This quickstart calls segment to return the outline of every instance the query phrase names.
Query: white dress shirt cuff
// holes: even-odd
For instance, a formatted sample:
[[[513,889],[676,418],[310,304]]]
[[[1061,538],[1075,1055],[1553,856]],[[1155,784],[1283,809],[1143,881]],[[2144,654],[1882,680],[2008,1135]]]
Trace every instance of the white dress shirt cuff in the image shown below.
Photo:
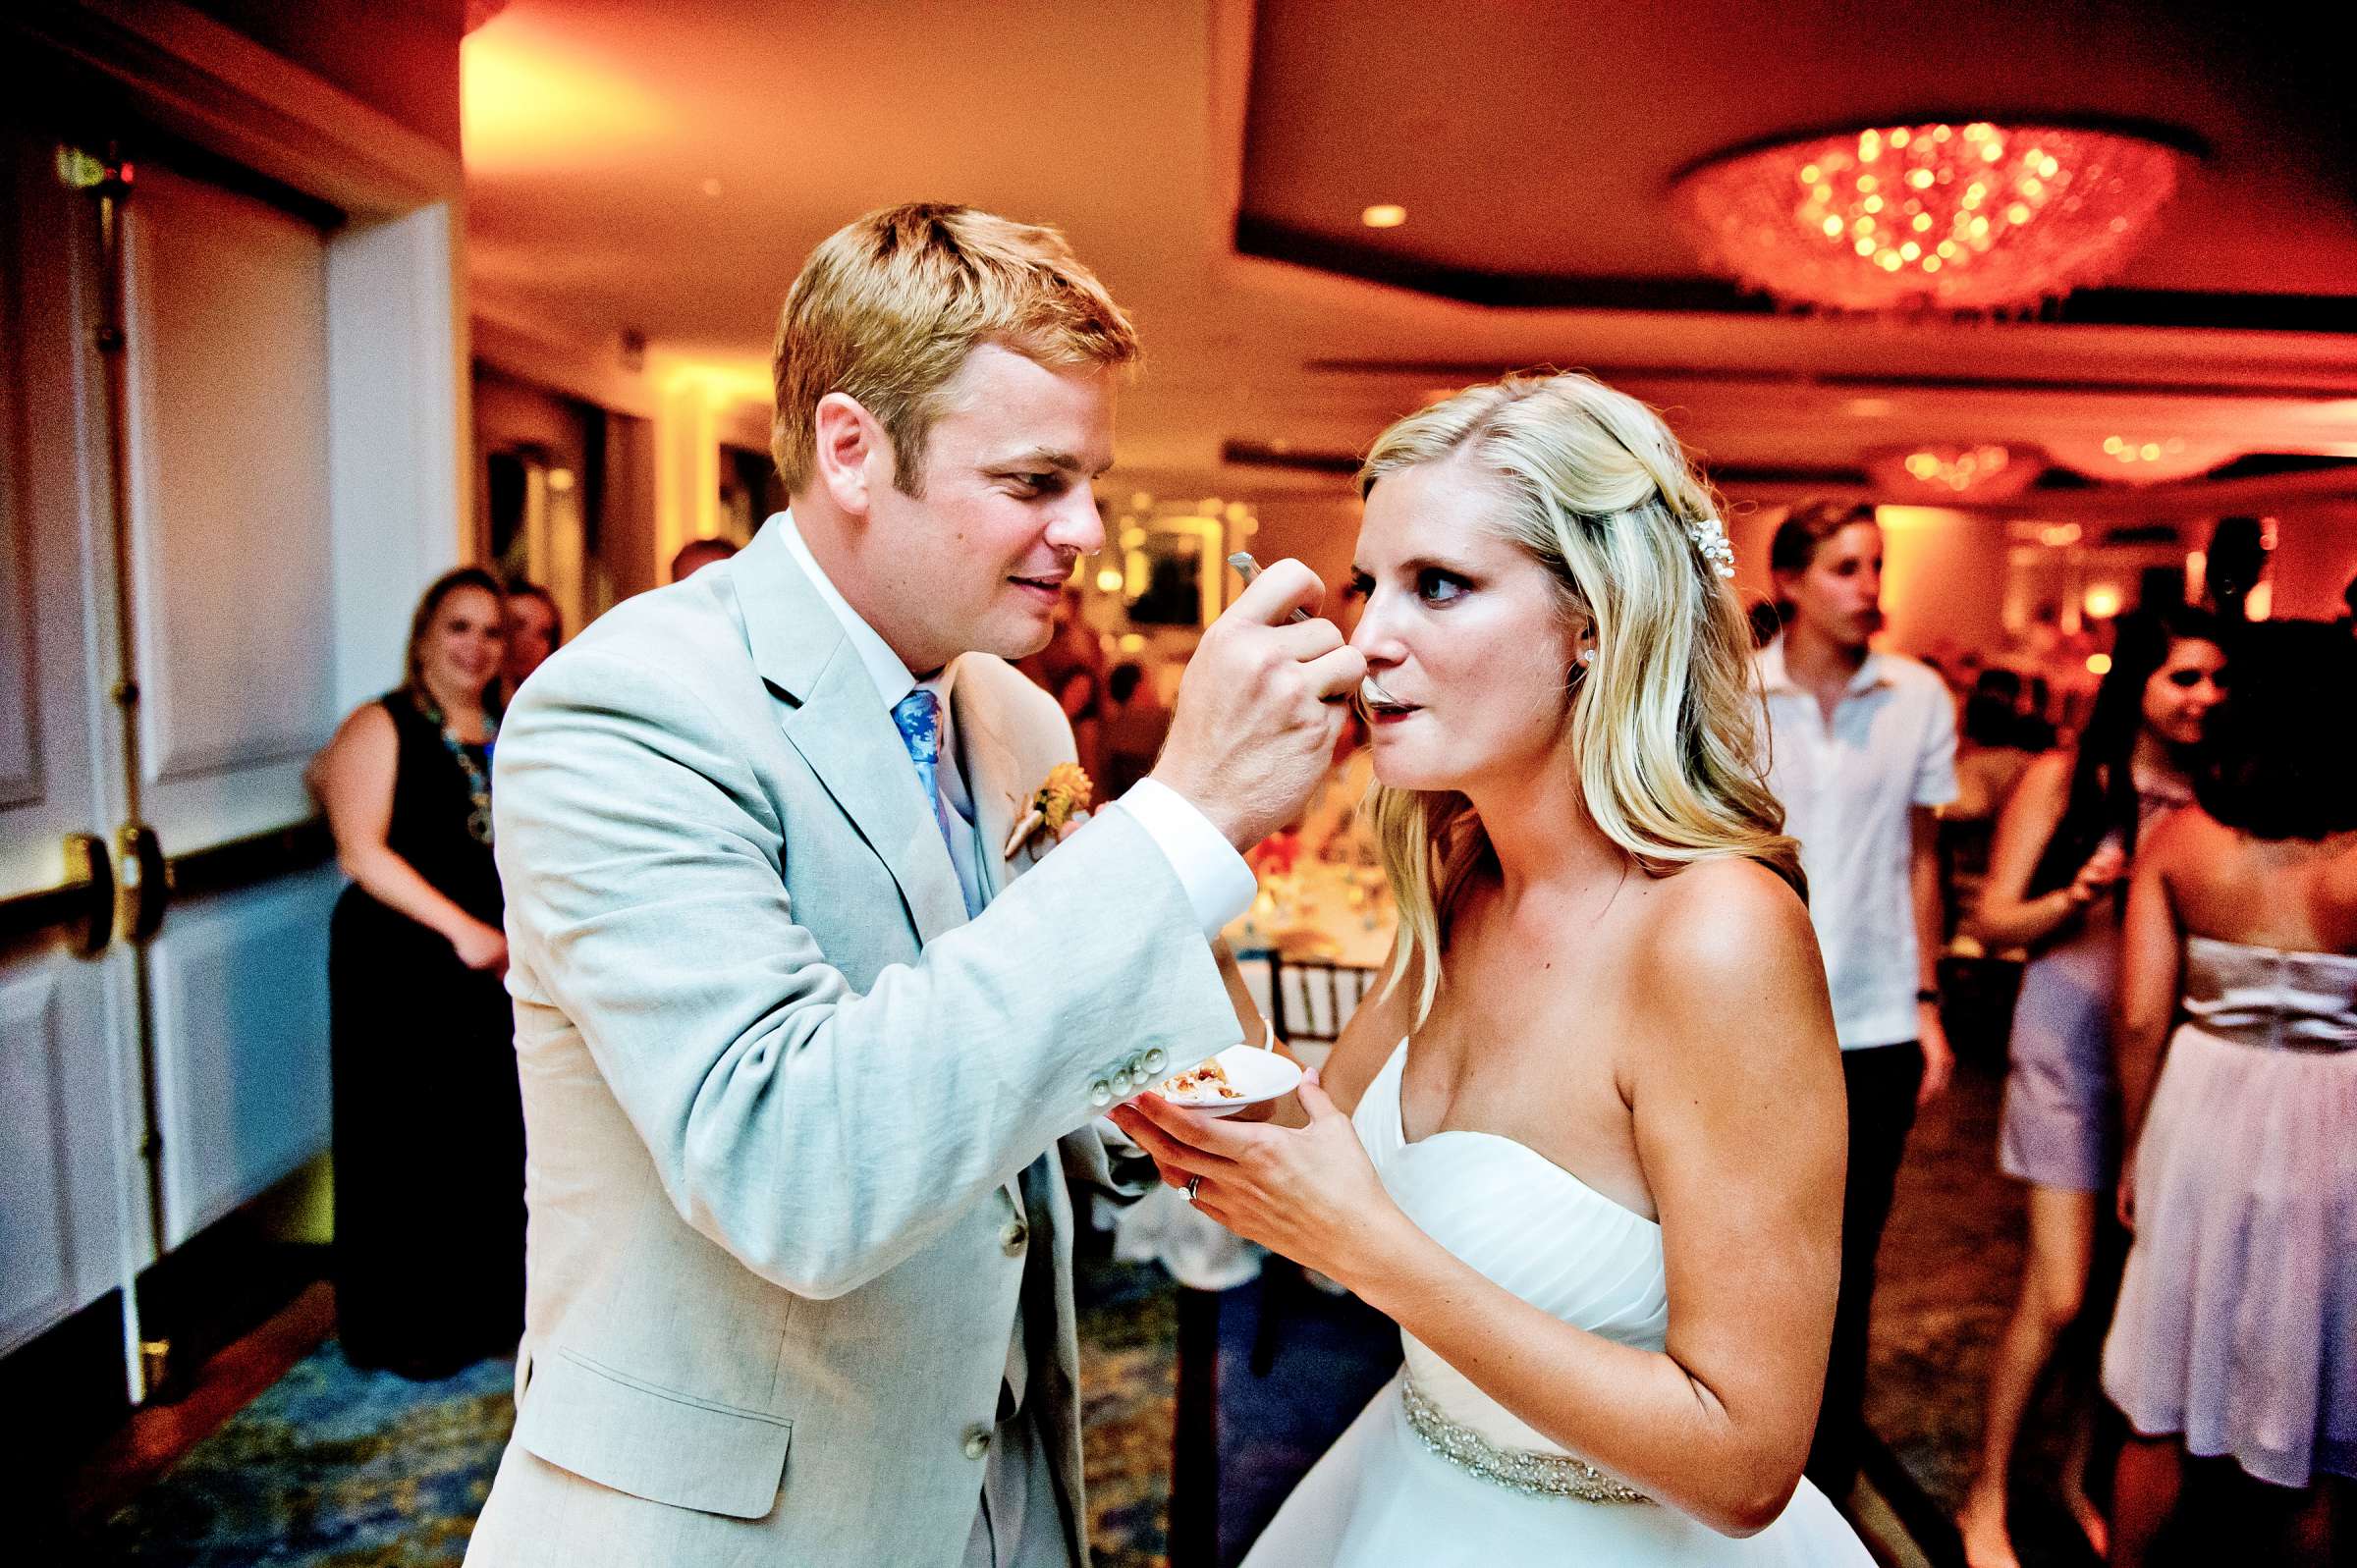
[[[1140,781],[1117,802],[1142,826],[1173,866],[1207,940],[1216,939],[1223,928],[1248,908],[1257,892],[1257,882],[1243,859],[1199,810],[1176,791],[1150,778]]]

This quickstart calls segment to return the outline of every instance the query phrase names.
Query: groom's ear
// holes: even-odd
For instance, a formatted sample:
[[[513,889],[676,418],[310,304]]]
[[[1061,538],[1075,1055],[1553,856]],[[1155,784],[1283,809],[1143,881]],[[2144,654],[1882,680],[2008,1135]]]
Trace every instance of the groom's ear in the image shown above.
[[[814,476],[837,507],[847,514],[864,516],[869,510],[871,490],[880,459],[883,472],[889,477],[892,457],[889,440],[871,413],[848,394],[837,392],[824,396],[813,409]]]

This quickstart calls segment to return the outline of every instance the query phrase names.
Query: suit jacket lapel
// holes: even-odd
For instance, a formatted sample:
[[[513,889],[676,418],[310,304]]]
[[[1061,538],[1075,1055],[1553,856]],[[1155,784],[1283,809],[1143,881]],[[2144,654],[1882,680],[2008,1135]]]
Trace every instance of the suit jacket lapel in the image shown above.
[[[995,729],[985,703],[972,696],[978,682],[960,677],[951,689],[955,728],[959,740],[966,784],[974,809],[978,846],[977,863],[983,883],[984,901],[994,898],[1032,858],[1029,848],[1019,848],[1012,861],[1002,854],[1024,801],[1040,781],[1024,777],[1021,760]]]
[[[834,614],[796,565],[775,529],[765,528],[740,556],[726,565],[740,607],[757,670],[795,705],[783,722],[784,732],[893,877],[920,939],[927,943],[966,922],[965,906],[942,833],[924,798],[899,731]]]

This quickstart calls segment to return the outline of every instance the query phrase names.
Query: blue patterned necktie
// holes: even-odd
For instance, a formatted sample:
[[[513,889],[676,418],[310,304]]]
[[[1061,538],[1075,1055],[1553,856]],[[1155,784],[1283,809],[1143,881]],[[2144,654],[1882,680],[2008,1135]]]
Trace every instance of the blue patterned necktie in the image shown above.
[[[939,699],[935,692],[918,686],[894,706],[892,716],[915,769],[926,798],[939,818],[938,764],[941,744]]]
[[[965,877],[959,872],[950,817],[940,793],[938,772],[941,747],[940,704],[937,692],[919,686],[899,702],[892,711],[893,720],[902,736],[932,813],[944,839],[969,917],[978,912],[974,892],[965,886]]]

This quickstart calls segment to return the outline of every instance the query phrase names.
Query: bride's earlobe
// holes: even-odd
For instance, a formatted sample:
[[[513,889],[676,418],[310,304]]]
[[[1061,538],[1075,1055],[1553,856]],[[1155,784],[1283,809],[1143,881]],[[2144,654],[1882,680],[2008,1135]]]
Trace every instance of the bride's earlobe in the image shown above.
[[[1573,638],[1575,646],[1573,667],[1568,674],[1566,684],[1574,687],[1582,681],[1597,657],[1594,642],[1599,628],[1593,619],[1582,616],[1579,621]],[[1577,646],[1584,641],[1585,646]]]

